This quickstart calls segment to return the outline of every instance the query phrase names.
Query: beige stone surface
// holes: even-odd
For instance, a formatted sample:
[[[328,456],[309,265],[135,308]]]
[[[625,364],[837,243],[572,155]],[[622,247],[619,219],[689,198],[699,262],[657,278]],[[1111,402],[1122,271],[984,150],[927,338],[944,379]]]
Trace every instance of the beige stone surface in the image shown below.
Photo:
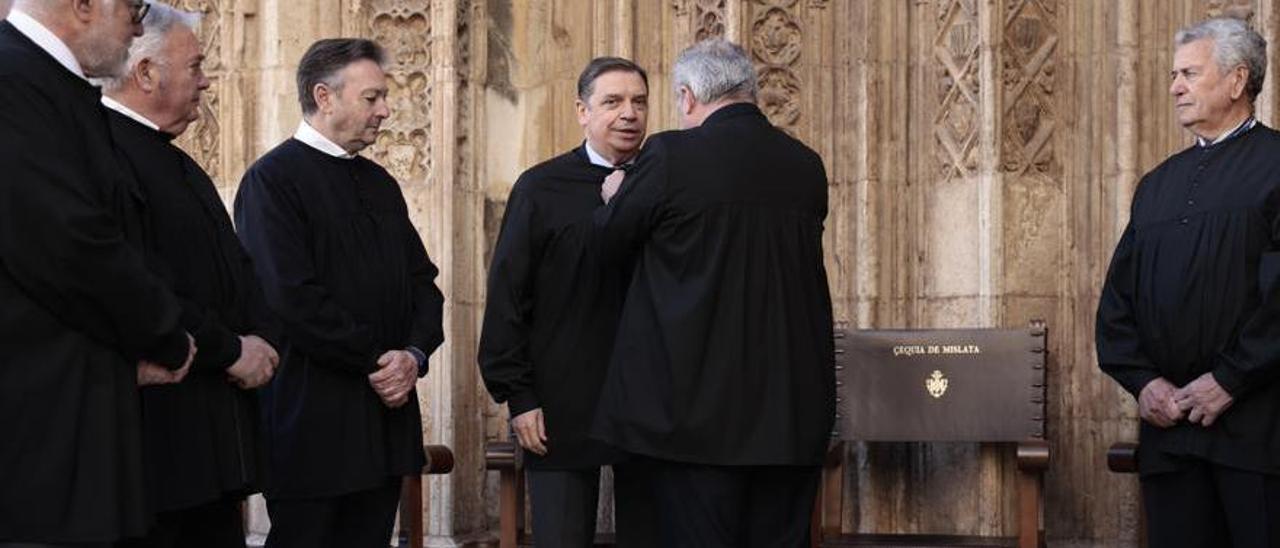
[[[1102,453],[1111,442],[1134,437],[1135,413],[1130,399],[1095,368],[1092,334],[1097,295],[1112,247],[1124,225],[1133,189],[1142,173],[1190,141],[1173,119],[1166,90],[1172,35],[1177,28],[1211,14],[1249,16],[1273,45],[1277,37],[1277,0],[271,0],[175,0],[207,14],[203,31],[213,84],[200,121],[180,141],[210,170],[228,202],[246,165],[292,132],[299,118],[292,75],[299,56],[314,39],[343,35],[373,36],[389,48],[393,113],[371,155],[397,175],[447,296],[445,346],[432,357],[432,373],[419,386],[427,440],[452,446],[459,460],[453,475],[428,480],[426,511],[430,544],[449,547],[493,538],[496,503],[494,478],[483,473],[482,443],[506,437],[505,410],[488,401],[474,366],[487,263],[508,189],[523,169],[579,143],[582,134],[572,115],[576,73],[593,55],[629,55],[650,70],[652,132],[675,127],[668,70],[677,51],[699,38],[718,34],[745,44],[756,61],[763,86],[760,102],[774,122],[822,153],[831,183],[827,265],[837,319],[858,327],[1020,326],[1037,317],[1049,322],[1049,436],[1054,455],[1046,486],[1046,523],[1051,546],[1132,546],[1136,537],[1136,481],[1106,473]],[[845,527],[852,531],[1013,532],[1012,462],[1006,449],[978,445],[881,444],[851,447]],[[1269,123],[1280,100],[1273,80],[1258,101],[1261,119]]]

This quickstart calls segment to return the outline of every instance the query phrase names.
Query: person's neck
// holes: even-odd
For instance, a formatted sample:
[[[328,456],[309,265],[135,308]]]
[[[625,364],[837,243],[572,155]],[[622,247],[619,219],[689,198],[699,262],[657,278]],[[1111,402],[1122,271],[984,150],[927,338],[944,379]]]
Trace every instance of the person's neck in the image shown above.
[[[1206,142],[1214,142],[1241,125],[1252,115],[1252,110],[1247,107],[1235,108],[1227,115],[1221,118],[1219,123],[1210,128],[1203,125],[1191,129],[1193,134]]]
[[[328,123],[320,116],[314,115],[308,118],[303,117],[307,124],[318,133],[342,149],[348,154],[354,155],[359,152],[359,149],[352,150],[349,144],[335,137],[336,133]]]
[[[586,142],[591,151],[607,162],[614,166],[622,165],[634,159],[637,154],[633,152],[629,154],[621,154],[616,151],[609,148],[601,146],[588,139]]]
[[[157,112],[148,105],[147,97],[143,93],[132,88],[125,87],[120,89],[103,93],[108,97],[131,110],[135,113],[145,118],[163,129],[163,126]]]
[[[725,107],[736,104],[745,103],[754,103],[754,101],[740,98],[724,98],[705,104],[696,104],[693,112],[690,118],[694,123],[689,127],[696,127],[700,126],[713,114],[717,111]]]

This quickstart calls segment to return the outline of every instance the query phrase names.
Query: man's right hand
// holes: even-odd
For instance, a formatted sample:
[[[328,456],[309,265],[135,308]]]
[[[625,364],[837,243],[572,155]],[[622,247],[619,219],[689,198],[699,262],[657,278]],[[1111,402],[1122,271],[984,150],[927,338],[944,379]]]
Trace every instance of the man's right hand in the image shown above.
[[[270,381],[273,375],[279,359],[278,354],[272,346],[257,335],[240,336],[241,352],[239,357],[227,370],[229,380],[244,389],[252,389],[263,385]]]
[[[1158,427],[1165,428],[1171,427],[1183,418],[1184,412],[1173,399],[1178,388],[1162,377],[1151,381],[1141,390],[1138,400],[1140,416],[1144,420]]]
[[[511,425],[521,447],[541,456],[545,456],[548,451],[545,445],[547,438],[542,408],[536,408],[511,418]]]

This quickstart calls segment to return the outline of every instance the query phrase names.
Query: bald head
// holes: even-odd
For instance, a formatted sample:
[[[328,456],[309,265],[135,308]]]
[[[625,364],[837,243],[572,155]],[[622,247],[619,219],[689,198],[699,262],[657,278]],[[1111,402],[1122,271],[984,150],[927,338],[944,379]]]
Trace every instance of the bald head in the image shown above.
[[[132,39],[142,33],[142,25],[134,20],[144,4],[141,0],[13,0],[13,9],[20,10],[41,23],[68,46],[87,77],[102,78],[117,76],[123,69]]]

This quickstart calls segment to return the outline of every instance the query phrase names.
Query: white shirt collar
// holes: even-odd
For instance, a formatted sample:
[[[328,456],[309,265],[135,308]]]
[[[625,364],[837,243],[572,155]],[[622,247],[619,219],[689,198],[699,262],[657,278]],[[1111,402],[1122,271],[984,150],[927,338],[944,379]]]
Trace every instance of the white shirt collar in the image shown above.
[[[615,168],[616,166],[600,154],[594,150],[588,141],[584,141],[584,146],[586,150],[589,161],[594,165],[609,168]],[[631,164],[634,160],[634,158],[622,163],[624,165]]]
[[[1251,129],[1257,121],[1255,117],[1251,115],[1244,120],[1238,125],[1231,129],[1221,134],[1210,143],[1203,138],[1197,137],[1197,144],[1200,146],[1209,146],[1218,144],[1233,135],[1244,130]]]
[[[126,116],[151,129],[156,131],[160,131],[160,127],[149,119],[110,97],[106,95],[102,95],[101,101],[104,106]]]
[[[350,159],[356,156],[348,152],[315,129],[303,119],[294,135],[294,138],[309,146],[326,154],[332,156],[345,159]]]
[[[90,81],[85,75],[80,64],[66,44],[44,25],[19,9],[13,8],[10,12],[7,19],[14,27],[55,59],[61,65],[78,77],[88,82]]]

